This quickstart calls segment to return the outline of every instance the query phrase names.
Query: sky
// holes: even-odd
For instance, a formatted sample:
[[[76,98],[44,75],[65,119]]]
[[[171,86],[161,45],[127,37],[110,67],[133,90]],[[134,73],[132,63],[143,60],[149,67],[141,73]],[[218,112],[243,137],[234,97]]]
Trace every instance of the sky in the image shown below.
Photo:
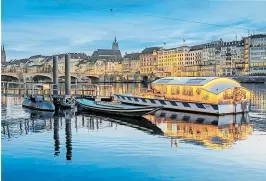
[[[111,48],[115,35],[119,44],[120,49],[123,53],[141,52],[144,48],[152,46],[158,46],[166,48],[171,48],[184,45],[194,45],[213,41],[221,38],[225,41],[231,41],[248,35],[248,28],[250,33],[266,33],[266,0],[236,0],[234,1],[228,0],[119,0],[15,0],[2,0],[2,42],[5,46],[8,61],[12,59],[27,58],[33,55],[51,55],[69,52],[84,52],[91,55],[94,50]],[[193,23],[180,20],[187,20],[222,25],[222,27]],[[236,28],[226,27],[232,26]]]

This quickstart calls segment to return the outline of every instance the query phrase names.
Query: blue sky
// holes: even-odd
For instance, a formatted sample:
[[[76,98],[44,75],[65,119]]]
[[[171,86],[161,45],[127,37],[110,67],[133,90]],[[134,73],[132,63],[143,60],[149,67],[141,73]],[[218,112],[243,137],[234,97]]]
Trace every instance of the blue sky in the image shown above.
[[[43,0],[2,0],[2,41],[5,45],[8,60],[16,58],[26,58],[35,54],[50,55],[68,52],[84,52],[90,55],[95,49],[102,48],[110,48],[114,38],[116,35],[122,53],[139,52],[146,47],[153,46],[163,46],[164,41],[166,48],[182,45],[182,39],[185,39],[187,45],[193,45],[223,38],[225,40],[234,40],[236,35],[240,38],[247,35],[247,30],[210,26],[180,21],[158,18],[154,16],[161,16],[232,26],[266,32],[266,1],[253,1],[237,0],[235,1],[225,0],[145,0]],[[72,3],[87,5],[91,7],[78,6]],[[70,1],[72,4],[64,3]],[[145,16],[150,13],[152,16]],[[113,12],[108,11],[112,8]],[[133,14],[126,12],[135,12]]]

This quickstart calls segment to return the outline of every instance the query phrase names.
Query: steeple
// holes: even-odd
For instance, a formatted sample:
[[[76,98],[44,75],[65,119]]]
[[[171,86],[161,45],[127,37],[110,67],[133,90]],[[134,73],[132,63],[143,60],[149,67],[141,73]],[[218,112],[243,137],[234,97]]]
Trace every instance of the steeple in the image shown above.
[[[3,44],[1,47],[1,62],[2,64],[6,63],[6,54],[5,49]]]
[[[117,40],[116,39],[116,35],[113,43],[112,46],[113,51],[114,50],[119,50],[119,46]]]

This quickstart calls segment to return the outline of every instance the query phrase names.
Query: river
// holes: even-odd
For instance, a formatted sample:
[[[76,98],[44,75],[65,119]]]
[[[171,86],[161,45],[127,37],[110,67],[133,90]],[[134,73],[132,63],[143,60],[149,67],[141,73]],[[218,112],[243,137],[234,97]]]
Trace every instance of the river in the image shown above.
[[[2,171],[2,180],[7,181],[25,180],[30,181],[56,181],[63,180],[67,181],[102,180],[152,180],[157,181],[184,180],[210,181],[214,180],[225,181],[266,181],[266,84],[242,84],[253,91],[251,110],[249,114],[232,117],[221,117],[188,113],[165,111],[158,112],[154,115],[149,115],[141,119],[110,118],[103,115],[85,114],[78,114],[72,111],[65,111],[61,110],[54,113],[36,112],[21,108],[22,98],[14,97],[1,97]],[[134,89],[139,89],[148,87],[140,84],[113,84],[113,92],[130,92]]]

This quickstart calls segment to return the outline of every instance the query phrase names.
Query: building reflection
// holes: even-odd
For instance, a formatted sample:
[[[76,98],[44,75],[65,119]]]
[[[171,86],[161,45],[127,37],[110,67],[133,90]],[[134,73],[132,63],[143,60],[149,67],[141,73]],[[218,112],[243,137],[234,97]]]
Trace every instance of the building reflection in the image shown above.
[[[176,138],[182,142],[198,145],[201,145],[213,149],[221,149],[230,147],[237,141],[243,140],[247,138],[251,134],[253,130],[253,126],[249,122],[248,115],[242,115],[213,116],[203,115],[187,113],[182,113],[166,111],[159,111],[153,116],[146,116],[154,123],[164,131],[164,135],[171,138],[171,146],[178,146]]]
[[[252,93],[251,100],[251,112],[256,114],[257,113],[261,113],[262,116],[263,114],[265,119],[266,115],[266,86],[263,88],[258,88],[252,89],[253,95]]]

